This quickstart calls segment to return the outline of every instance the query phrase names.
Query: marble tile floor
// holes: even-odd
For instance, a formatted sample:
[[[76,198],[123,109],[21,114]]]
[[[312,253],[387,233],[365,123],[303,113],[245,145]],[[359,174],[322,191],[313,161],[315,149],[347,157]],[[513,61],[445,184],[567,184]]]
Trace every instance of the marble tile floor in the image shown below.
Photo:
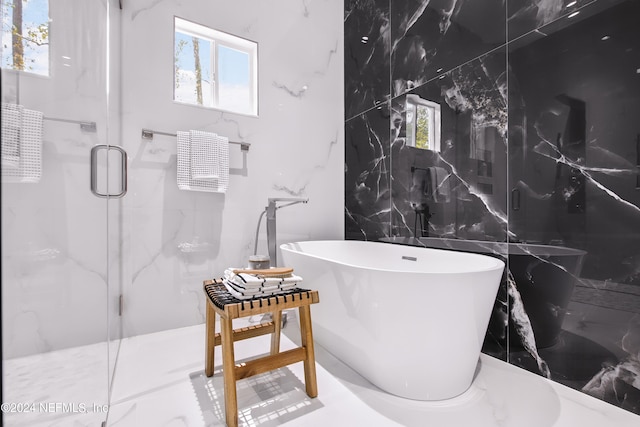
[[[97,427],[106,419],[108,408],[108,347],[106,342],[48,352],[11,359],[3,360],[3,382],[2,387],[3,418],[2,426],[7,427],[62,427],[73,426],[82,427],[86,426]],[[5,408],[6,404],[14,406]]]
[[[443,402],[423,402],[409,400],[390,395],[378,389],[316,344],[319,396],[313,400],[307,397],[304,390],[302,362],[238,382],[238,404],[240,411],[240,426],[325,426],[331,424],[339,426],[406,426],[543,427],[638,426],[640,417],[569,388],[484,355],[480,359],[474,383],[470,389],[461,396]],[[216,352],[216,372],[212,378],[204,377],[204,324],[124,339],[121,344],[107,425],[111,427],[182,426],[224,426],[224,413],[220,352]],[[64,417],[31,419],[26,423],[16,418],[5,420],[5,426],[99,426],[98,418],[71,416]],[[242,361],[263,354],[269,349],[269,338],[264,336],[236,343],[236,358]],[[284,331],[282,349],[293,348],[298,339],[298,329],[295,321],[289,321]],[[101,400],[101,391],[85,390],[95,398]],[[258,318],[248,318],[248,323],[259,322]]]

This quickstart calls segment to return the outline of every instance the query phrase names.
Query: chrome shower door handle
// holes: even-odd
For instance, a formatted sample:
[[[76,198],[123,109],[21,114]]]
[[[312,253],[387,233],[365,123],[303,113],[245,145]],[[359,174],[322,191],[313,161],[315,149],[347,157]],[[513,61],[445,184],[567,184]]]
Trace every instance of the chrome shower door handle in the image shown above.
[[[102,144],[92,147],[90,154],[90,187],[91,191],[96,197],[105,198],[109,198],[109,195],[105,193],[100,193],[97,189],[97,180],[98,182],[97,173],[97,160],[98,152],[102,149],[108,149],[109,146]]]
[[[118,146],[110,146],[109,149],[113,149],[117,151],[121,154],[121,191],[114,195],[109,196],[115,198],[120,198],[124,196],[127,192],[128,172],[127,157],[127,153],[122,147]]]
[[[127,190],[128,171],[127,158],[127,153],[122,147],[116,146],[111,146],[103,144],[100,144],[92,147],[90,155],[90,190],[96,197],[105,198],[121,198],[126,194]],[[108,151],[112,149],[118,151],[121,156],[121,191],[115,194],[101,193],[98,189],[98,177],[97,164],[98,152],[103,149]]]

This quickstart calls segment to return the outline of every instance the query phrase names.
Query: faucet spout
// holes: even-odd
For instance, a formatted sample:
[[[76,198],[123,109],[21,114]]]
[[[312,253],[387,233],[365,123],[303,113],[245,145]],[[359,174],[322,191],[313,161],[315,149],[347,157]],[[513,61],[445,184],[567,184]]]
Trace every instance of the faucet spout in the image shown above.
[[[268,252],[272,265],[277,267],[277,252],[276,229],[276,211],[281,208],[294,205],[300,203],[307,203],[309,199],[307,198],[285,197],[280,198],[269,198],[267,207],[265,209],[266,214],[267,240]],[[285,204],[278,206],[280,202],[285,203]]]
[[[285,207],[293,205],[299,203],[307,203],[309,199],[308,198],[286,197],[279,198],[268,198],[268,205],[267,209],[272,209],[276,210]],[[278,206],[275,205],[280,202],[288,202],[284,205]]]

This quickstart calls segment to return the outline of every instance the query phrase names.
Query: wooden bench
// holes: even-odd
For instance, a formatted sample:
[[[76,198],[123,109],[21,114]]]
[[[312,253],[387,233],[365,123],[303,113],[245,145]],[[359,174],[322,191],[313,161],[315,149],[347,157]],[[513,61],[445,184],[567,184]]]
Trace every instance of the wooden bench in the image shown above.
[[[318,291],[295,289],[273,296],[240,301],[228,292],[221,279],[204,280],[204,291],[207,296],[205,373],[207,377],[212,377],[214,370],[214,348],[218,345],[222,345],[225,406],[226,422],[229,427],[238,426],[238,417],[236,381],[286,366],[300,361],[304,362],[305,383],[307,395],[312,398],[317,397],[317,386],[314,348],[311,322],[310,305],[319,302]],[[272,333],[270,354],[244,363],[240,365],[235,365],[234,342],[263,335]],[[282,316],[282,309],[298,308],[300,321],[301,347],[282,352],[279,351]],[[231,320],[266,313],[272,313],[272,321],[253,326],[234,330]],[[221,333],[215,333],[216,314],[221,317]]]

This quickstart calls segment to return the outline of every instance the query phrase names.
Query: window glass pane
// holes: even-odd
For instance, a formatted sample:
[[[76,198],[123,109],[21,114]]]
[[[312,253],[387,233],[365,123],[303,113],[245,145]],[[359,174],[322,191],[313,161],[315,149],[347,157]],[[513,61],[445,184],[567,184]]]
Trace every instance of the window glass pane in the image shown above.
[[[174,100],[181,102],[201,105],[226,111],[257,115],[257,43],[226,33],[221,32],[199,24],[175,17],[175,45]]]
[[[418,148],[430,149],[430,121],[430,108],[418,104],[417,108],[416,127],[415,146]]]
[[[406,138],[407,144],[411,146],[415,146],[415,135],[414,137],[415,123],[414,119],[415,113],[415,104],[407,103],[406,116]]]
[[[48,0],[3,0],[2,5],[2,66],[9,68],[42,75],[49,75],[49,33]]]
[[[180,32],[175,32],[175,92],[174,99],[177,101],[209,106],[213,104],[212,95],[211,66],[211,42],[208,40],[188,35]]]
[[[252,113],[250,86],[250,61],[249,54],[223,45],[218,45],[218,81],[219,107],[228,110],[237,112],[248,113]]]

